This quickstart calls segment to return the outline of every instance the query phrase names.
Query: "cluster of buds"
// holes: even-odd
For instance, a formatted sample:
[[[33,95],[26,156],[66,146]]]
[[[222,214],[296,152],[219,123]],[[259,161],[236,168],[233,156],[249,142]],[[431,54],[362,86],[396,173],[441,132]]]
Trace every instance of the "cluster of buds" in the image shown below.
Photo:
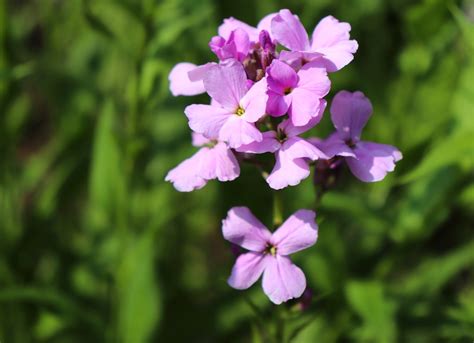
[[[350,25],[329,16],[322,19],[315,28],[310,39],[299,18],[286,9],[264,17],[256,28],[233,18],[225,19],[208,45],[219,61],[197,66],[190,63],[180,63],[174,67],[169,76],[171,92],[175,95],[196,95],[206,92],[210,97],[210,104],[194,104],[186,107],[185,111],[192,134],[192,142],[199,150],[168,173],[166,180],[172,183],[177,190],[187,192],[202,188],[209,180],[232,181],[240,175],[239,162],[252,160],[259,154],[275,154],[274,168],[263,174],[269,186],[276,190],[296,185],[310,175],[310,166],[316,163],[314,180],[323,187],[329,187],[333,170],[345,161],[352,173],[361,181],[370,182],[382,180],[388,172],[394,171],[395,163],[403,157],[396,147],[360,140],[361,131],[372,114],[372,105],[362,92],[339,91],[331,102],[330,115],[336,131],[326,139],[302,138],[302,134],[317,126],[326,110],[327,102],[326,97],[331,87],[330,74],[338,71],[351,62],[358,47],[357,41],[349,39]],[[249,288],[263,273],[263,289],[274,303],[279,303],[301,296],[306,286],[305,277],[301,270],[291,263],[287,255],[313,245],[316,241],[317,229],[314,211],[299,210],[272,234],[245,208],[232,208],[223,225],[223,232],[226,239],[251,251],[238,257],[229,281],[230,286],[239,289]]]

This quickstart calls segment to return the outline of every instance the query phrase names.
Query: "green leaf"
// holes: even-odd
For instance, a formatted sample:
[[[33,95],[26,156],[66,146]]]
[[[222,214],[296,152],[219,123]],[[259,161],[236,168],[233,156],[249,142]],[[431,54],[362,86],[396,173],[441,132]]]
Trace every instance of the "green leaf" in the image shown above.
[[[118,326],[121,341],[126,342],[148,342],[151,334],[155,329],[159,319],[161,308],[161,304],[157,286],[154,275],[155,271],[154,264],[154,242],[151,230],[139,237],[133,240],[126,250],[119,270],[118,287],[119,311]]]
[[[384,288],[382,284],[376,281],[361,282],[357,281],[352,281],[347,284],[346,289],[346,296],[351,306],[354,310],[362,319],[362,325],[353,333],[358,341],[370,341],[382,343],[385,342],[395,342],[397,335],[397,329],[395,325],[395,318],[396,306],[394,301],[386,297],[384,293]]]

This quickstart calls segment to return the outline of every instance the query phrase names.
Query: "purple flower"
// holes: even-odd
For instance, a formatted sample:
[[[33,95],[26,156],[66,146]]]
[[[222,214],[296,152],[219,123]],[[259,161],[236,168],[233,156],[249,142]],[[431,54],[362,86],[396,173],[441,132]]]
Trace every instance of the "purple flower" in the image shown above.
[[[228,59],[228,63],[209,67],[204,80],[204,87],[213,100],[212,105],[191,105],[185,108],[185,113],[189,121],[189,125],[192,130],[209,138],[215,137],[220,141],[227,142],[232,148],[262,140],[262,134],[254,125],[265,113],[267,99],[266,90],[266,79],[256,82],[248,91],[246,75],[242,65],[237,61]]]
[[[309,142],[298,135],[313,127],[320,119],[326,105],[325,101],[321,110],[318,116],[313,119],[305,126],[295,127],[288,119],[279,124],[277,131],[268,131],[263,134],[263,140],[239,147],[236,151],[250,153],[257,153],[274,152],[276,156],[276,161],[275,166],[266,180],[270,187],[277,190],[289,186],[295,186],[310,175],[309,161],[314,161],[321,158],[326,160],[328,157],[324,153]]]
[[[165,181],[171,182],[178,191],[185,192],[189,192],[204,187],[208,180],[217,179],[220,181],[231,181],[238,177],[240,173],[240,167],[233,153],[225,143],[210,140],[199,134],[193,133],[193,145],[197,147],[204,146],[200,149],[191,157],[185,160],[167,174]]]
[[[307,248],[315,244],[318,234],[318,229],[315,219],[316,214],[309,210],[299,210],[287,219],[273,234],[245,207],[234,207],[228,213],[227,218],[223,220],[222,230],[225,239],[248,250],[248,252],[238,257],[228,280],[229,285],[236,289],[246,289],[253,285],[263,273],[263,290],[273,303],[280,304],[290,299],[301,297],[306,287],[306,279],[301,269],[292,263],[288,255]]]
[[[363,182],[373,182],[382,180],[387,173],[394,170],[396,162],[403,158],[400,151],[393,146],[363,141],[360,140],[361,131],[366,124],[371,115],[373,110],[369,99],[361,92],[356,92],[340,91],[334,98],[330,109],[331,115],[331,119],[337,131],[330,136],[326,140],[315,144],[330,158],[336,156],[344,157],[352,173]]]
[[[170,73],[168,78],[170,82],[170,89],[173,96],[177,96],[181,95],[190,96],[200,94],[205,92],[204,85],[202,79],[195,81],[191,81],[188,75],[189,72],[199,67],[194,64],[186,62],[182,62],[174,66]]]
[[[328,94],[331,84],[324,66],[318,61],[314,61],[306,64],[297,72],[287,64],[275,59],[267,71],[268,97],[267,112],[274,116],[280,116],[288,113],[294,126],[301,126],[305,125],[314,117],[318,115],[325,102],[322,98]]]
[[[241,62],[246,58],[249,52],[250,46],[249,36],[248,36],[247,32],[240,28],[237,28],[231,32],[228,39],[219,36],[215,36],[210,40],[209,46],[211,49],[221,61],[231,58],[235,59]]]
[[[256,28],[249,25],[232,17],[225,19],[218,29],[218,35],[223,38],[227,40],[230,36],[232,32],[237,29],[241,29],[247,33],[249,38],[251,42],[259,42],[259,33],[263,30],[270,32],[271,28],[271,22],[273,18],[278,13],[271,13],[263,18],[258,24]]]
[[[308,37],[307,33],[297,16],[292,14],[288,9],[282,9],[277,15],[273,17],[271,24],[271,30],[274,38],[281,44],[293,52],[282,52],[282,59],[298,58],[310,61],[315,58],[322,55],[326,63],[328,71],[332,72],[339,70],[352,61],[353,55],[358,50],[358,43],[354,40],[350,40],[349,32],[352,29],[348,23],[340,22],[332,16],[328,16],[322,19],[314,29],[311,42]]]

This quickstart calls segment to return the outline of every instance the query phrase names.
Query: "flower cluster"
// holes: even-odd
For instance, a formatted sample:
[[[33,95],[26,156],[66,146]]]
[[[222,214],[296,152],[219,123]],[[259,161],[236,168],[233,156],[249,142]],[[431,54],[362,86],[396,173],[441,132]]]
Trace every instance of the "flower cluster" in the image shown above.
[[[327,139],[305,138],[300,136],[319,124],[327,106],[326,97],[331,87],[330,74],[338,71],[351,62],[359,44],[350,38],[350,25],[329,16],[322,19],[315,28],[310,39],[299,18],[286,9],[264,17],[256,28],[233,18],[226,19],[218,29],[218,35],[210,39],[209,46],[219,61],[197,66],[190,63],[179,63],[172,70],[169,76],[172,95],[194,95],[206,93],[210,96],[209,104],[194,104],[186,107],[185,111],[193,139],[193,145],[201,149],[170,171],[166,178],[179,191],[187,192],[201,188],[210,180],[229,181],[239,177],[241,161],[256,161],[257,154],[275,154],[274,167],[263,174],[269,186],[276,190],[296,185],[310,175],[310,165],[317,163],[316,171],[325,169],[317,166],[327,166],[331,169],[345,161],[353,174],[364,182],[380,181],[395,168],[395,163],[403,157],[395,147],[360,140],[361,132],[372,113],[372,103],[360,92],[339,91],[333,99],[330,108],[331,119],[336,130]],[[317,233],[314,212],[303,210],[296,212],[273,235],[245,208],[232,208],[223,224],[224,238],[251,251],[238,258],[229,281],[230,286],[239,289],[249,288],[263,273],[263,289],[273,302],[278,303],[301,296],[305,288],[305,278],[301,270],[290,262],[287,255],[315,244]]]

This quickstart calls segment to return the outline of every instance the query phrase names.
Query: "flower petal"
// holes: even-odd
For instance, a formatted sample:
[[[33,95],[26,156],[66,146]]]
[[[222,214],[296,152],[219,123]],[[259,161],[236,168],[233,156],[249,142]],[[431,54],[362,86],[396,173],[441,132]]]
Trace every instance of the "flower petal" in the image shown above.
[[[200,147],[204,145],[209,144],[211,141],[212,140],[208,138],[201,134],[194,132],[192,132],[192,145],[196,147]]]
[[[329,159],[335,156],[352,157],[356,157],[356,156],[352,148],[347,145],[344,140],[342,140],[337,132],[332,133],[327,139],[320,141],[313,141],[315,146],[326,154]]]
[[[252,123],[257,121],[265,115],[266,111],[266,106],[268,97],[267,92],[267,82],[265,78],[254,84],[240,101],[240,105],[245,111],[244,115],[241,117],[245,120]]]
[[[204,86],[208,94],[220,104],[227,109],[233,112],[238,108],[240,99],[246,94],[247,90],[246,83],[247,85],[247,78],[242,64],[235,60],[229,59],[229,63],[210,66],[204,79]]]
[[[258,39],[259,30],[237,19],[232,17],[224,19],[223,24],[220,25],[218,29],[218,34],[222,37],[227,40],[230,36],[231,32],[238,28],[244,30],[248,35],[251,41],[257,41]]]
[[[266,180],[270,187],[278,190],[290,186],[294,186],[300,183],[304,179],[310,175],[310,172],[308,163],[305,159],[315,160],[319,158],[325,158],[325,155],[311,144],[303,139],[298,137],[292,137],[285,142],[280,150],[276,154],[276,162],[272,171]]]
[[[309,210],[298,210],[283,223],[272,235],[272,243],[277,246],[277,254],[282,255],[287,255],[307,248],[315,244],[318,236],[318,227],[315,221],[316,213]]]
[[[317,59],[312,61],[305,64],[298,72],[298,77],[299,79],[297,87],[312,92],[314,97],[322,98],[327,95],[331,87],[331,83],[328,77],[324,63],[319,59]]]
[[[361,92],[357,91],[353,93],[346,91],[340,91],[335,95],[330,109],[331,119],[339,134],[342,140],[347,140],[351,139],[357,142],[360,138],[361,132],[371,115],[373,110],[370,100]]]
[[[311,50],[322,53],[329,62],[328,67],[328,71],[333,72],[339,70],[352,61],[353,55],[358,50],[358,43],[354,40],[350,40],[350,36],[349,34],[351,27],[348,23],[340,22],[335,18],[331,16],[327,16],[320,21],[313,32],[312,37],[312,43]]]
[[[306,287],[306,280],[303,272],[300,268],[293,264],[289,258],[277,254],[275,258],[269,258],[266,264],[264,273],[263,274],[263,290],[272,302],[278,305],[291,299],[300,297],[303,293]]]
[[[293,125],[296,126],[307,126],[313,118],[318,118],[317,123],[322,119],[322,111],[326,106],[325,101],[315,96],[313,92],[301,88],[297,88],[292,91],[291,98],[291,105],[288,112]]]
[[[185,113],[189,121],[189,125],[192,130],[198,133],[202,134],[211,139],[219,137],[219,133],[226,121],[233,116],[228,110],[220,107],[209,105],[190,105],[185,108]]]
[[[198,152],[191,157],[185,160],[173,169],[169,171],[165,178],[165,181],[171,182],[175,188],[179,191],[184,192],[189,192],[204,187],[207,182],[205,179],[197,175],[196,171],[199,167],[201,158],[206,154],[206,151],[199,150]]]
[[[311,118],[307,124],[300,126],[295,126],[289,118],[285,120],[278,125],[278,129],[284,132],[287,137],[292,137],[297,136],[311,129],[319,123],[322,118],[325,109],[327,104],[326,100],[321,100],[319,108],[319,113],[315,116]]]
[[[277,117],[282,116],[286,114],[291,104],[291,95],[282,95],[274,92],[270,90],[267,91],[268,98],[266,106],[266,112],[273,117]]]
[[[257,154],[268,153],[273,153],[281,147],[281,143],[276,139],[276,133],[273,131],[268,131],[262,133],[263,138],[261,142],[255,142],[248,144],[242,145],[234,150],[240,152]]]
[[[226,218],[222,221],[222,229],[224,238],[229,241],[251,251],[260,252],[264,251],[271,236],[270,232],[251,212],[247,207],[233,207],[228,213]]]
[[[274,92],[284,96],[286,90],[292,89],[296,86],[298,82],[298,78],[297,74],[293,68],[287,64],[278,60],[274,60],[270,66],[267,70],[268,76],[267,75],[268,83],[268,88]]]
[[[232,270],[231,275],[228,280],[228,284],[232,287],[239,290],[246,289],[253,285],[261,276],[269,260],[268,256],[260,253],[249,252],[239,256],[236,261],[234,265]]]
[[[221,142],[210,149],[210,155],[213,160],[215,171],[215,177],[220,181],[230,181],[235,179],[239,176],[240,172],[240,168],[238,162],[233,153],[227,146],[225,143]]]
[[[304,27],[297,16],[292,14],[288,9],[283,9],[271,20],[271,31],[275,39],[282,45],[290,50],[299,51],[305,51],[309,49],[309,41],[307,33]]]
[[[253,123],[249,123],[241,117],[237,115],[231,115],[227,121],[223,125],[219,132],[219,140],[223,141],[228,143],[231,148],[237,148],[242,145],[247,144],[254,142],[259,142],[263,139],[262,134],[255,126]]]
[[[395,163],[401,159],[402,159],[402,155],[400,151],[393,146],[368,142],[359,142],[355,148],[354,152],[357,158],[346,158],[346,161],[352,173],[363,182],[374,182],[382,180],[388,172],[392,172],[395,168]]]
[[[174,66],[170,73],[168,78],[170,82],[170,89],[171,93],[175,96],[183,95],[190,96],[200,94],[205,92],[204,85],[202,81],[198,81],[194,82],[189,79],[188,72],[193,70],[197,68],[195,64],[183,62],[178,64]]]
[[[265,17],[261,19],[257,26],[257,31],[259,32],[264,30],[268,32],[269,33],[272,40],[274,39],[271,35],[271,25],[272,19],[279,13],[272,13],[265,16]]]

